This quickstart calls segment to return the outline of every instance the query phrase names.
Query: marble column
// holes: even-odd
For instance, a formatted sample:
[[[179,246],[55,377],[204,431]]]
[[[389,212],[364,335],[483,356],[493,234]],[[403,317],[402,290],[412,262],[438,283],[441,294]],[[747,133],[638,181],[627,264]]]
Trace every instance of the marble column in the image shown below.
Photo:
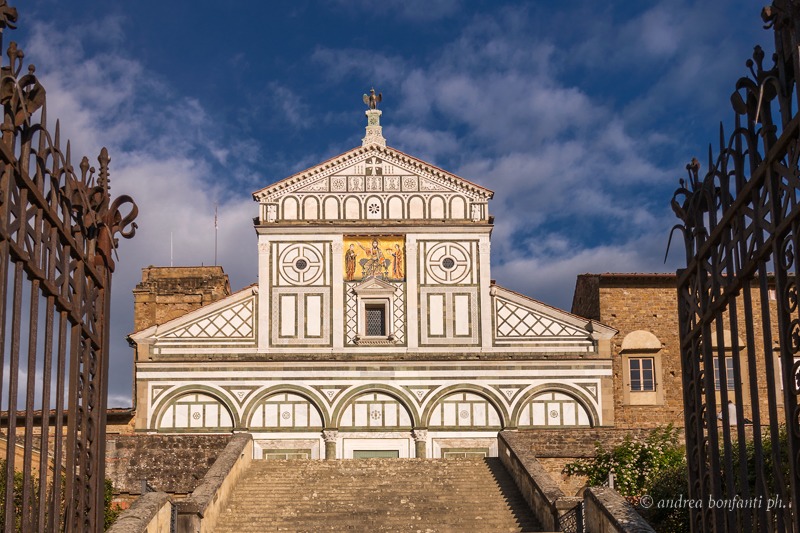
[[[322,432],[325,445],[325,460],[331,460],[336,459],[336,451],[338,435],[338,430],[323,430]]]
[[[416,458],[426,458],[427,454],[427,438],[428,434],[427,429],[412,429],[412,436],[415,441],[415,454]]]

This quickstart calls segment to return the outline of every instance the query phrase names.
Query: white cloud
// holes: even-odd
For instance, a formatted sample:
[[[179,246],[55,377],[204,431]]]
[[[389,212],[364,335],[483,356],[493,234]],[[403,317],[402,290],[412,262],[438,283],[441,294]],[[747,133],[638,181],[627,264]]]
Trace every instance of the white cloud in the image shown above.
[[[141,277],[141,267],[170,264],[170,235],[173,242],[174,265],[214,264],[214,205],[219,202],[219,262],[230,276],[234,290],[255,281],[256,257],[252,218],[258,211],[249,196],[232,197],[218,174],[218,165],[229,164],[234,172],[240,171],[257,145],[252,139],[241,138],[229,143],[213,126],[214,120],[198,100],[173,95],[164,81],[156,79],[140,62],[113,51],[113,46],[98,54],[89,55],[75,35],[82,35],[79,27],[69,33],[71,40],[46,25],[33,26],[25,53],[40,66],[38,72],[48,95],[48,121],[52,128],[57,117],[61,119],[62,139],[71,139],[74,160],[86,153],[93,163],[102,146],[108,147],[111,157],[111,189],[113,197],[130,194],[139,206],[138,231],[132,241],[121,239],[117,269],[113,277],[110,385],[110,405],[119,406],[131,405],[132,353],[124,338],[133,328],[132,290]],[[238,175],[224,176],[235,181]],[[241,180],[253,180],[251,174]]]

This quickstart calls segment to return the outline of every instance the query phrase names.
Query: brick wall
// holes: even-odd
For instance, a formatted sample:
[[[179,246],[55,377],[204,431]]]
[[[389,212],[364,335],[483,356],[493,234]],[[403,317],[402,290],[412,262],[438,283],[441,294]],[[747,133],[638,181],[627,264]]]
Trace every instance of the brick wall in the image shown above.
[[[133,291],[134,295],[134,331],[140,331],[156,324],[160,324],[227,296],[231,294],[229,280],[220,266],[200,267],[150,267],[142,269],[142,280]]]
[[[578,277],[572,308],[573,313],[595,319],[620,331],[612,340],[614,382],[615,426],[619,428],[650,428],[671,423],[677,427],[683,427],[683,401],[677,302],[676,276],[669,274],[586,274]],[[625,402],[625,387],[621,348],[623,341],[628,334],[637,330],[645,330],[655,335],[663,345],[657,356],[661,357],[662,370],[658,384],[664,391],[663,401],[658,405],[635,406]],[[762,418],[761,423],[767,423],[767,380],[773,380],[777,383],[780,377],[778,369],[772,375],[767,370],[765,357],[775,357],[771,349],[765,351],[763,326],[760,319],[761,296],[757,281],[750,293],[756,320],[752,320],[754,340],[753,345],[745,348],[744,314],[743,297],[737,299],[737,315],[739,319],[738,337],[742,340],[742,365],[746,366],[747,350],[753,351],[756,369],[755,380]],[[745,376],[742,403],[746,418],[752,419],[749,376]],[[770,300],[769,306],[773,343],[773,347],[777,345],[777,314],[774,302]],[[723,317],[722,329],[731,330],[730,315],[726,313]],[[778,415],[782,420],[782,409],[778,409]]]
[[[582,476],[567,476],[562,474],[562,470],[567,464],[579,459],[595,457],[595,443],[601,443],[604,449],[609,449],[622,443],[627,434],[635,438],[645,438],[650,430],[643,429],[625,429],[598,427],[600,428],[573,429],[523,430],[503,433],[513,435],[515,449],[530,451],[562,491],[569,496],[576,495],[585,486],[586,478]]]

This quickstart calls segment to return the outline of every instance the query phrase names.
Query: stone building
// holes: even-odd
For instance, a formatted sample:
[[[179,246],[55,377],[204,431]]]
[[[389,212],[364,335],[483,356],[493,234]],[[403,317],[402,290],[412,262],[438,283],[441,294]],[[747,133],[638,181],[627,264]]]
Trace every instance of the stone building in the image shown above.
[[[494,218],[488,214],[492,191],[386,145],[377,109],[368,109],[366,133],[362,145],[253,193],[260,207],[255,222],[258,252],[258,283],[230,295],[222,271],[149,267],[135,292],[137,331],[128,337],[135,351],[136,431],[169,434],[251,432],[255,458],[306,457],[440,457],[497,455],[497,432],[503,429],[614,427],[616,415],[611,341],[617,331],[601,322],[559,310],[498,285],[491,278],[490,243]]]

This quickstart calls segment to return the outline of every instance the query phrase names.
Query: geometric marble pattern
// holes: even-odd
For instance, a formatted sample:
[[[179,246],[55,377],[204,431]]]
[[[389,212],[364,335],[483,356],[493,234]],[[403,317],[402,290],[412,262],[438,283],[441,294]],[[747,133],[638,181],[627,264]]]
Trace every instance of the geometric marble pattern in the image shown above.
[[[496,306],[496,331],[497,337],[539,337],[544,336],[565,337],[586,337],[586,332],[572,326],[561,323],[537,313],[532,310],[499,298],[495,298]]]
[[[387,283],[395,288],[391,303],[392,313],[392,333],[397,344],[405,344],[405,317],[404,290],[405,284],[401,282]],[[355,345],[358,332],[358,294],[351,288],[356,285],[351,283],[345,283],[345,343],[348,345]]]
[[[346,291],[345,320],[346,344],[353,345],[356,343],[356,337],[358,333],[357,312],[357,294],[351,288],[354,286],[351,284],[345,284]]]
[[[211,315],[199,319],[189,324],[166,333],[163,337],[168,338],[217,338],[232,339],[251,338],[254,330],[253,324],[255,296],[244,301]]]

